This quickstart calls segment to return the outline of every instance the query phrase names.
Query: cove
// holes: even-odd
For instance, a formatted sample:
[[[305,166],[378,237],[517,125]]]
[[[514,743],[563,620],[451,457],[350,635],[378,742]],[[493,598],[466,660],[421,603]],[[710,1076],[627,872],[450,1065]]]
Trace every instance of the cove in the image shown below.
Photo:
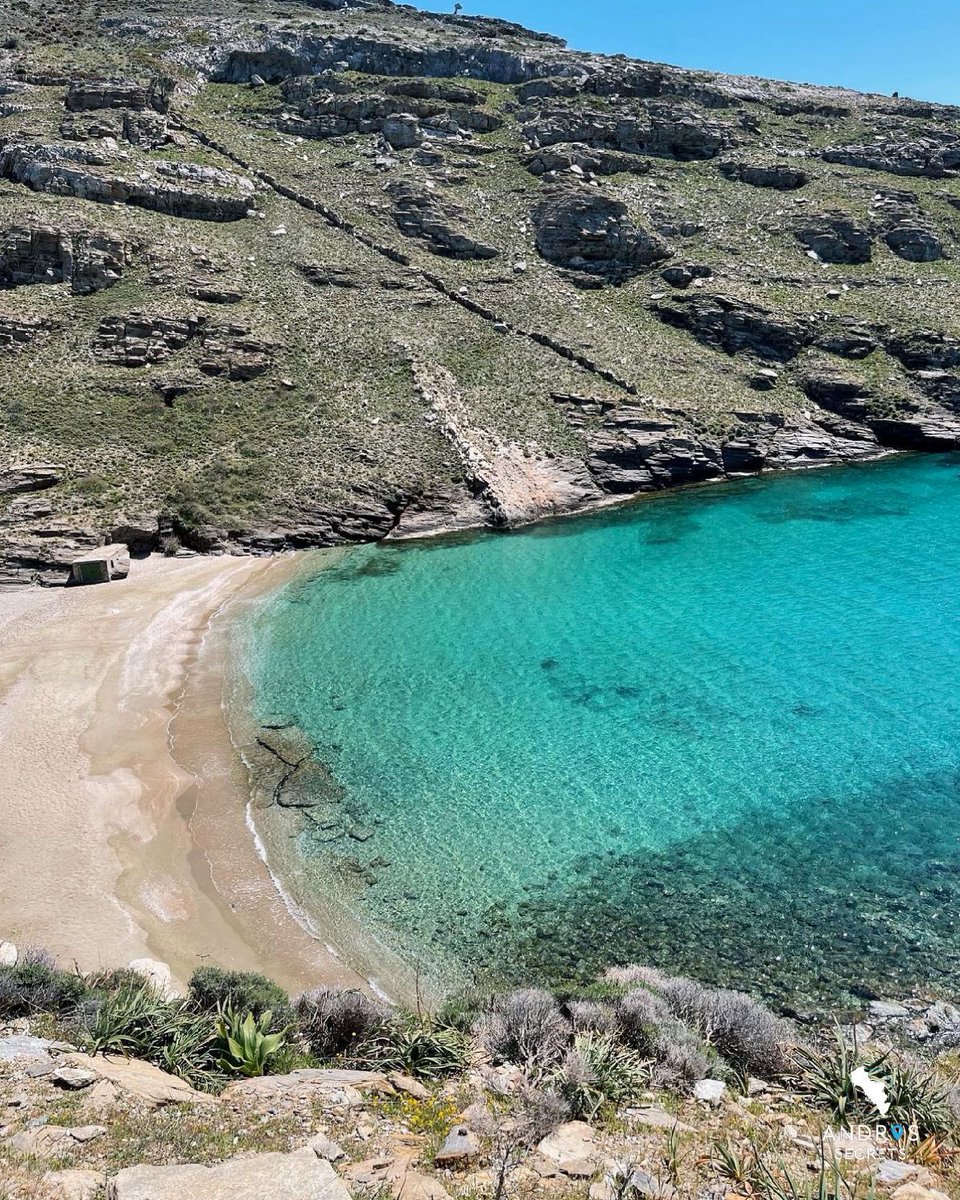
[[[300,577],[253,613],[244,664],[259,722],[293,722],[307,734],[334,783],[312,808],[290,814],[292,838],[315,883],[317,904],[342,904],[393,947],[451,983],[587,979],[608,964],[640,961],[804,1006],[960,983],[960,457],[947,454],[751,480],[682,492],[512,533],[356,547],[325,568]]]

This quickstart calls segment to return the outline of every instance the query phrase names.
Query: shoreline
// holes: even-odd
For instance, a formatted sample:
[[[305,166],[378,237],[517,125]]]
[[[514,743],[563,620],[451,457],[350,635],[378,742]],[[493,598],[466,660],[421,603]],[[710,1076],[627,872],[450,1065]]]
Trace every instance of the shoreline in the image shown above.
[[[290,913],[247,828],[238,777],[221,704],[223,667],[219,634],[231,621],[237,600],[279,587],[302,564],[302,556],[134,560],[129,579],[95,587],[0,594],[0,884],[0,935],[22,945],[43,944],[62,961],[89,972],[148,957],[167,962],[179,984],[203,963],[266,973],[293,991],[326,985],[365,987],[366,983],[318,934],[310,934]]]

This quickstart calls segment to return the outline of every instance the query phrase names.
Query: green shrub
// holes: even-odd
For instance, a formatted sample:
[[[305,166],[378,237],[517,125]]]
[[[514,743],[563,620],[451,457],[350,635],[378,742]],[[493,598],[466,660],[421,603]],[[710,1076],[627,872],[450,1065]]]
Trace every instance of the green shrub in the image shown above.
[[[244,1013],[251,1012],[257,1020],[268,1010],[275,1014],[281,1023],[288,1023],[291,1012],[290,998],[281,988],[264,976],[257,973],[225,970],[207,965],[194,971],[189,983],[189,998],[198,1009],[213,1014],[229,1009]]]
[[[387,1025],[376,1037],[358,1047],[355,1056],[358,1065],[402,1072],[420,1078],[433,1080],[465,1070],[468,1060],[468,1040],[461,1031],[431,1018],[422,1018],[409,1014],[402,1014]]]
[[[39,948],[28,948],[23,952],[16,966],[0,968],[0,1019],[9,1020],[44,1013],[65,1017],[73,1014],[89,992],[83,978],[77,974],[58,970],[51,955]]]
[[[147,983],[125,981],[114,991],[97,996],[87,1003],[79,1030],[80,1040],[91,1053],[111,1053],[143,1059],[185,1079],[195,1086],[210,1089],[218,1082],[220,1073],[216,1050],[216,1029],[211,1016],[180,1000],[167,1001]]]
[[[218,1061],[220,1068],[229,1074],[237,1074],[247,1077],[258,1077],[264,1074],[268,1064],[284,1047],[286,1040],[285,1031],[270,1033],[273,1014],[269,1009],[256,1017],[249,1011],[243,1017],[235,1010],[227,1008],[221,1011],[217,1021],[217,1048],[220,1055]]]

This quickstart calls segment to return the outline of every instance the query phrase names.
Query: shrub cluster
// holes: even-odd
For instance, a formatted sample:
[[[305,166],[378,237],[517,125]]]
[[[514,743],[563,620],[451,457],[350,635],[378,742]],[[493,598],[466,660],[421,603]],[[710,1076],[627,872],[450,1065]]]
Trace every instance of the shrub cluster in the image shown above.
[[[640,968],[620,968],[604,983],[574,994],[527,988],[482,1001],[461,997],[436,1017],[395,1010],[355,990],[319,989],[292,1001],[282,989],[262,975],[204,966],[193,973],[186,998],[168,998],[130,969],[85,975],[62,970],[45,950],[27,949],[14,967],[0,967],[0,1021],[46,1014],[57,1020],[65,1035],[88,1049],[143,1058],[209,1091],[232,1078],[322,1064],[401,1071],[430,1081],[465,1070],[475,1045],[492,1062],[520,1067],[537,1127],[558,1114],[591,1120],[601,1109],[632,1103],[651,1084],[684,1093],[700,1078],[785,1077],[844,1122],[860,1114],[863,1102],[850,1077],[862,1060],[840,1035],[832,1051],[791,1045],[792,1028],[749,996]],[[894,1117],[934,1134],[955,1123],[960,1115],[958,1096],[901,1055],[867,1064],[887,1082]]]
[[[202,967],[192,974],[186,998],[167,998],[135,971],[123,970],[86,975],[61,970],[44,950],[26,950],[14,967],[0,967],[0,1021],[45,1014],[57,1020],[64,1035],[92,1052],[107,1052],[145,1059],[205,1090],[215,1090],[230,1078],[323,1063],[398,1070],[430,1080],[464,1069],[468,1056],[468,1038],[451,1023],[387,1008],[358,992],[323,989],[303,995],[294,1005],[284,991],[261,974]]]
[[[58,970],[52,957],[40,948],[27,948],[22,952],[16,966],[0,968],[0,1020],[10,1020],[45,1013],[60,1015],[75,1009],[90,989],[78,974]]]
[[[494,1061],[515,1063],[536,1079],[551,1077],[564,1094],[577,1094],[570,1107],[583,1111],[593,1104],[590,1088],[607,1077],[606,1065],[623,1066],[631,1078],[640,1079],[639,1063],[644,1063],[644,1082],[684,1092],[701,1078],[754,1074],[770,1079],[780,1077],[787,1066],[786,1049],[791,1039],[791,1029],[764,1006],[743,993],[704,987],[689,979],[669,977],[649,968],[631,967],[611,972],[605,985],[588,989],[588,995],[558,997],[545,990],[520,990],[498,998],[476,1017],[475,1029],[480,1042]],[[613,1102],[620,1087],[611,1078],[605,1086],[607,1098]]]

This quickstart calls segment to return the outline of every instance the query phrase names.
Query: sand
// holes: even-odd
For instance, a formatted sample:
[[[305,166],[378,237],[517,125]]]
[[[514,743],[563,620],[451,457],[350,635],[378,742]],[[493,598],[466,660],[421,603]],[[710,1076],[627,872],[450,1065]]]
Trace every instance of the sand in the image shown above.
[[[218,636],[236,604],[284,582],[298,563],[288,556],[270,560],[235,558],[150,559],[134,562],[129,579],[87,588],[0,594],[0,940],[44,945],[62,961],[88,971],[150,957],[167,962],[180,983],[201,963],[266,972],[294,991],[324,984],[357,986],[365,983],[326,942],[321,930],[306,930],[291,914],[263,861],[246,820],[243,771],[231,747],[221,706],[224,637]]]

